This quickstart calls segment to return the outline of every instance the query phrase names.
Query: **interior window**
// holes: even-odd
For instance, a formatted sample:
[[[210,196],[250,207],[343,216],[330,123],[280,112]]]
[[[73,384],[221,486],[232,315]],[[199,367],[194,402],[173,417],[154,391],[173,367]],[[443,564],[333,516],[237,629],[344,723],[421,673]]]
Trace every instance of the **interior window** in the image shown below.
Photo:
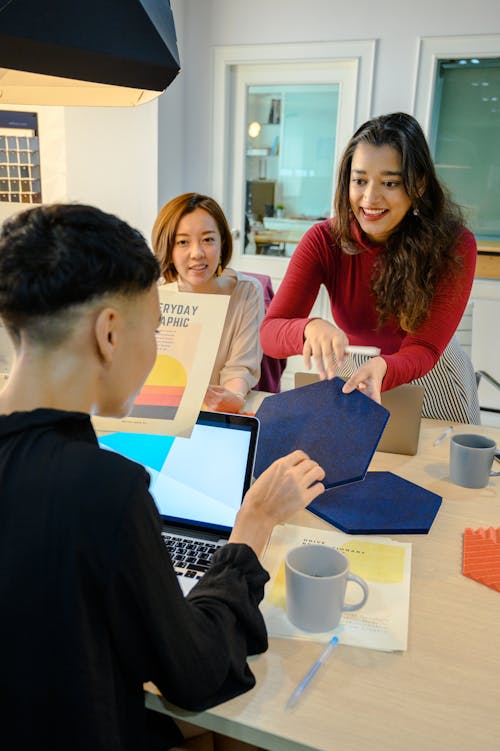
[[[247,235],[244,252],[269,255],[291,255],[304,231],[317,220],[331,215],[333,176],[339,101],[339,84],[305,85],[250,86],[247,91],[247,110],[245,174],[245,211],[247,219]],[[248,229],[253,229],[253,236],[248,234]]]
[[[500,58],[471,58],[441,60],[438,65],[430,139],[431,146],[438,174],[450,190],[454,199],[464,208],[467,224],[479,240],[500,240],[500,211],[498,199],[500,192]]]

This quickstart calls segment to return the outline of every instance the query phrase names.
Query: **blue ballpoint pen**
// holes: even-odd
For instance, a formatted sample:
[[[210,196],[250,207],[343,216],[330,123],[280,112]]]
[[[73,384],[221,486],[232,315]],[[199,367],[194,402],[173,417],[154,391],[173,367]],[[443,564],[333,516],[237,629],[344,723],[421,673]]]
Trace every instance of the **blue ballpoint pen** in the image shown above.
[[[339,640],[337,636],[333,636],[326,648],[294,690],[287,702],[285,708],[290,709],[295,706],[300,697],[319,669],[326,661],[338,644]]]

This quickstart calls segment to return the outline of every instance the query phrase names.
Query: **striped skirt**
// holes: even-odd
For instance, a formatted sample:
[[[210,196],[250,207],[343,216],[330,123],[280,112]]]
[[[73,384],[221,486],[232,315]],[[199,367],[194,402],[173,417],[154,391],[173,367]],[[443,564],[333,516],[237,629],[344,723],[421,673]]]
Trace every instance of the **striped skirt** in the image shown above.
[[[423,417],[463,423],[480,424],[481,420],[476,377],[472,363],[470,359],[455,337],[453,337],[433,369],[423,377],[414,380],[413,383],[422,385],[425,390],[422,413]],[[353,354],[348,359],[345,365],[339,373],[342,378],[346,379],[369,358],[365,356]]]

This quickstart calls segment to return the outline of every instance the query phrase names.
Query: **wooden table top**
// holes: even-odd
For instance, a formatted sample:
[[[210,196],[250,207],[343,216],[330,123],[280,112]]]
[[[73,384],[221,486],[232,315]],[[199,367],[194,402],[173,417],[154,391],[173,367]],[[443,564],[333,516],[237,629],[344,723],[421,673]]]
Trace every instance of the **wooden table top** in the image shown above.
[[[412,542],[412,564],[408,650],[402,653],[387,653],[341,645],[292,712],[284,710],[286,699],[323,648],[316,642],[271,638],[268,652],[249,661],[258,683],[255,690],[203,713],[195,714],[178,711],[152,692],[147,694],[148,705],[206,727],[274,751],[311,751],[476,751],[497,751],[500,747],[498,716],[500,701],[500,593],[461,575],[463,530],[500,526],[500,477],[491,478],[488,486],[477,491],[454,486],[448,479],[449,438],[436,447],[433,442],[447,424],[423,419],[417,456],[376,453],[369,469],[391,471],[442,496],[444,501],[428,535],[392,535],[393,539]],[[500,447],[500,430],[491,426],[457,426],[455,432],[474,432],[493,437]],[[330,528],[327,523],[305,510],[291,521],[304,526]]]

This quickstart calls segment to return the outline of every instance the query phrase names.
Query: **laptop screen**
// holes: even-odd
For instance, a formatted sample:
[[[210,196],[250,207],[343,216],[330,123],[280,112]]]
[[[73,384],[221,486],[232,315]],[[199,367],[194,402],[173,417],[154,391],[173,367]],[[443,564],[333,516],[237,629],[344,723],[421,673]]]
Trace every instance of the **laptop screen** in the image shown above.
[[[150,490],[164,522],[170,526],[186,529],[206,529],[228,535],[233,527],[235,517],[243,498],[251,483],[258,434],[259,422],[255,417],[201,411],[190,438],[176,437],[153,434],[119,432],[100,435],[98,440],[101,447],[115,451],[143,465],[151,476]]]

